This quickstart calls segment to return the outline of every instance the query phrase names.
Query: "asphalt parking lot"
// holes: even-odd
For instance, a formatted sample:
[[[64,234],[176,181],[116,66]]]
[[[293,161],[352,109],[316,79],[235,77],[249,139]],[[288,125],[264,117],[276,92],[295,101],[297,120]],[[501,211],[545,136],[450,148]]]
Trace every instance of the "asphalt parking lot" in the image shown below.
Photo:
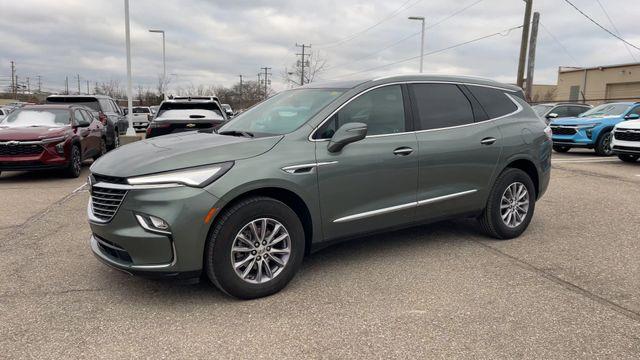
[[[81,187],[87,175],[69,181],[53,174],[3,173],[0,178],[0,357],[11,358],[116,358],[137,356],[147,358],[295,358],[406,357],[543,358],[636,358],[640,357],[640,164],[623,163],[616,158],[599,158],[591,152],[554,153],[552,181],[546,196],[538,203],[532,224],[521,238],[503,242],[485,238],[472,220],[451,221],[360,239],[328,248],[307,258],[302,270],[287,288],[274,296],[252,301],[238,301],[225,296],[208,284],[188,285],[136,278],[107,268],[93,257],[88,246],[89,231],[85,213],[89,193]]]

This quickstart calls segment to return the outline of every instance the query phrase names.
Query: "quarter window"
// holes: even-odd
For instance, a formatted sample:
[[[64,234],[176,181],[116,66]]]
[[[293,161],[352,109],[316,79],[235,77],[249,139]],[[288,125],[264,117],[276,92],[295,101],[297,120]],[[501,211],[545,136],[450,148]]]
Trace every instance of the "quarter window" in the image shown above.
[[[358,122],[367,124],[367,135],[376,135],[398,133],[407,131],[406,124],[401,85],[390,85],[369,91],[356,98],[345,106],[335,114],[316,132],[315,139],[326,139],[331,138],[337,129],[344,124],[352,122]]]
[[[480,86],[467,86],[475,98],[478,100],[490,119],[495,118],[509,114],[517,110],[517,106],[505,95],[504,91],[498,89]]]
[[[412,84],[410,87],[412,93],[415,111],[421,128],[423,130],[442,128],[469,124],[474,122],[474,118],[471,103],[458,86],[454,84]]]

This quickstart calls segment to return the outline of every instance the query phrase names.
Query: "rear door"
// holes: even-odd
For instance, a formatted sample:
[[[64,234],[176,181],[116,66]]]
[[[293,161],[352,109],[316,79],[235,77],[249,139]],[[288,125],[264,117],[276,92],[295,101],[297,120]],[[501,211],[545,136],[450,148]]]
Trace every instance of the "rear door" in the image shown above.
[[[433,219],[478,210],[484,207],[484,202],[489,191],[490,180],[495,170],[501,151],[501,135],[499,130],[480,106],[478,102],[465,86],[449,83],[419,83],[410,85],[411,100],[418,131],[417,136],[419,151],[418,202],[417,215],[418,219]]]
[[[74,112],[75,124],[77,125],[76,129],[76,133],[80,138],[82,158],[85,159],[93,155],[93,152],[96,146],[93,141],[91,136],[90,123],[91,119],[86,119],[83,111],[77,108]]]
[[[359,233],[387,228],[413,222],[415,218],[416,196],[418,173],[417,141],[405,103],[408,99],[402,85],[386,85],[360,94],[345,105],[315,132],[318,187],[324,234],[327,239],[343,237]],[[350,122],[366,123],[368,127],[368,136],[363,140],[349,144],[337,153],[332,153],[327,150],[328,141],[339,127]]]

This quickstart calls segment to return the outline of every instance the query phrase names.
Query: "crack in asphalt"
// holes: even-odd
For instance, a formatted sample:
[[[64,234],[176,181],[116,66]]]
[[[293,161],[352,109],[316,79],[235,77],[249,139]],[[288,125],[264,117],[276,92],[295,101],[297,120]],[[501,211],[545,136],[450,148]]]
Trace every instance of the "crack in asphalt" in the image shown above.
[[[640,322],[640,313],[625,307],[601,296],[597,295],[582,287],[571,282],[554,275],[548,271],[538,267],[523,260],[491,246],[479,240],[471,239],[471,241],[475,242],[494,254],[507,259],[518,267],[535,273],[573,292],[590,299],[615,311],[620,314],[637,322]]]

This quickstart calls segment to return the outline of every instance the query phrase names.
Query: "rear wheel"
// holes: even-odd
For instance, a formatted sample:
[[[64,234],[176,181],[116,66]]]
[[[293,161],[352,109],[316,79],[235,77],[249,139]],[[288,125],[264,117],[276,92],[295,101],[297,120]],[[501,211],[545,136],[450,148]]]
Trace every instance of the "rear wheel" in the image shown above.
[[[553,150],[559,153],[564,153],[568,152],[571,148],[572,147],[561,145],[553,145]]]
[[[640,156],[638,155],[637,155],[622,154],[618,155],[619,159],[625,162],[634,163],[640,158]]]
[[[66,170],[66,175],[71,178],[76,178],[80,176],[82,164],[82,159],[80,151],[80,147],[77,145],[73,145],[71,149],[69,163]]]
[[[596,141],[595,151],[597,155],[604,156],[608,156],[612,155],[611,140],[612,142],[612,133],[611,131],[607,131],[599,136],[597,143]]]
[[[222,213],[216,223],[207,242],[204,257],[205,272],[211,281],[224,292],[238,298],[249,299],[267,296],[280,291],[293,278],[303,259],[305,244],[304,231],[300,220],[293,210],[280,201],[265,197],[253,197],[241,201]]]
[[[534,184],[528,174],[519,169],[509,168],[504,171],[496,180],[489,195],[486,207],[479,219],[479,223],[486,234],[497,239],[509,239],[517,237],[525,231],[531,220],[534,212],[536,196]]]

